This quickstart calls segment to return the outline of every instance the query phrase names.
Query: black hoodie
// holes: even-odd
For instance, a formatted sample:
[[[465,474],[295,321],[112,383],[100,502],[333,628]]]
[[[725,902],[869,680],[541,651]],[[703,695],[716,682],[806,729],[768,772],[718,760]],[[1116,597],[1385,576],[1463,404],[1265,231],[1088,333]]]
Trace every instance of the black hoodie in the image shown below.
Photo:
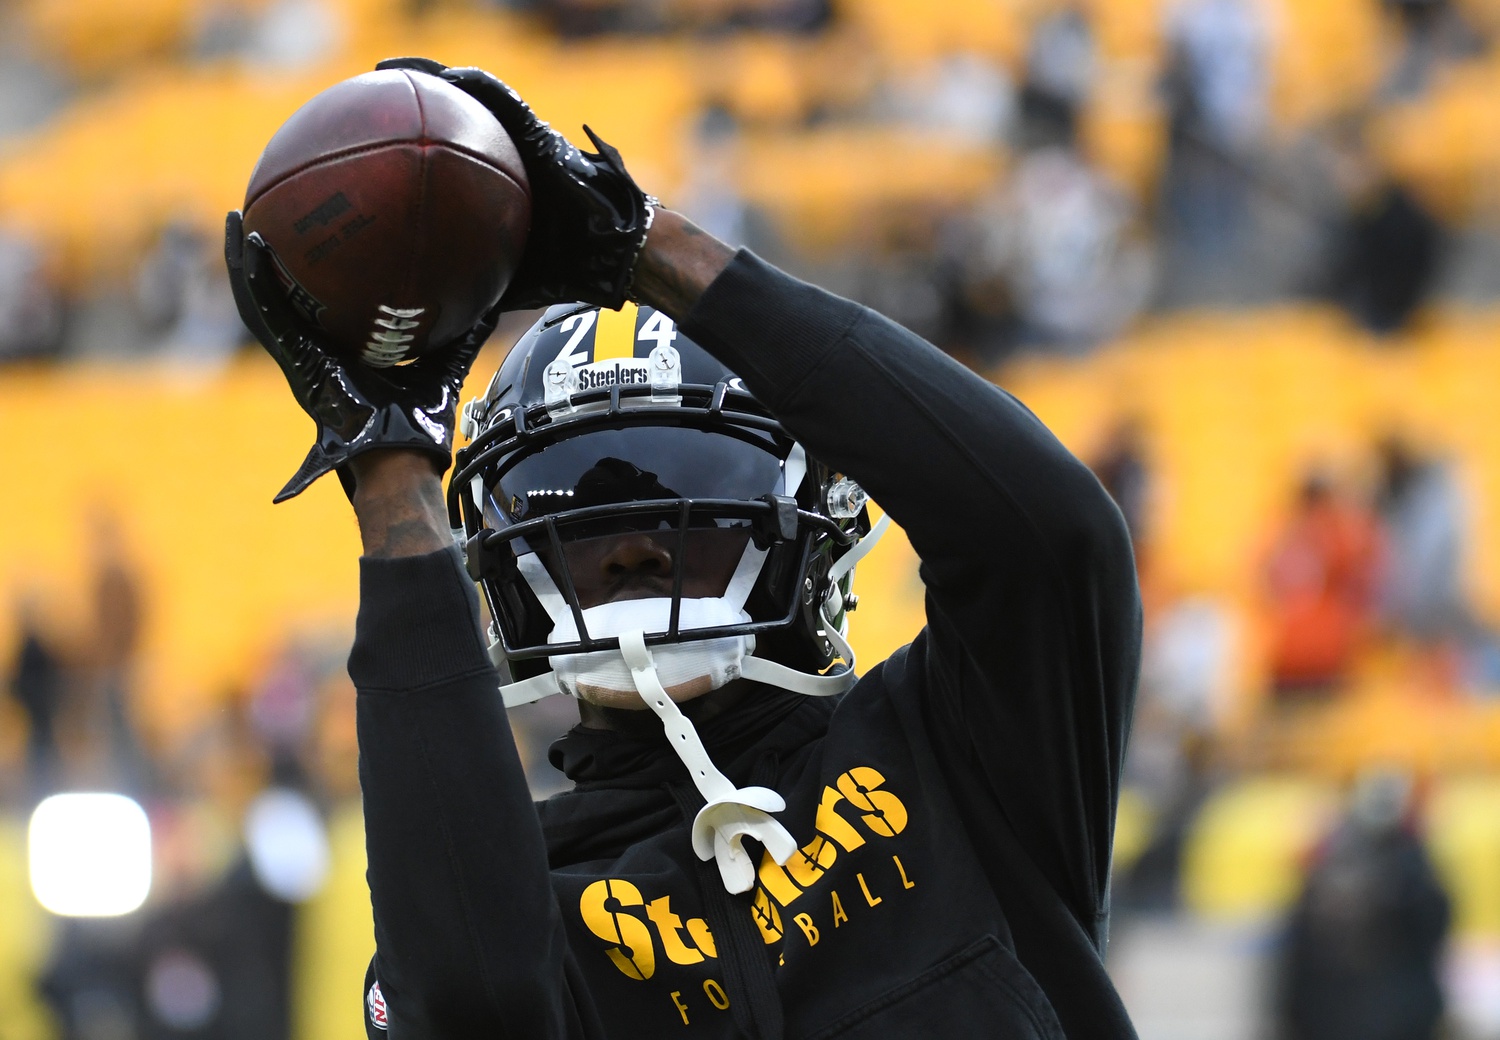
[[[856,479],[903,527],[921,558],[928,626],[835,703],[764,688],[699,728],[705,744],[732,782],[772,787],[787,799],[779,818],[802,848],[784,868],[762,857],[757,886],[744,897],[726,894],[714,863],[695,859],[688,828],[701,800],[667,741],[577,728],[553,746],[553,759],[576,783],[576,789],[533,807],[479,632],[477,598],[456,553],[362,562],[361,606],[350,670],[358,689],[361,766],[377,949],[366,983],[366,1021],[372,1038],[848,1038],[984,1037],[1112,1040],[1135,1035],[1103,967],[1113,818],[1138,665],[1141,614],[1127,531],[1095,478],[1019,403],[895,324],[740,253],[683,322],[683,331],[733,369],[815,456]]]

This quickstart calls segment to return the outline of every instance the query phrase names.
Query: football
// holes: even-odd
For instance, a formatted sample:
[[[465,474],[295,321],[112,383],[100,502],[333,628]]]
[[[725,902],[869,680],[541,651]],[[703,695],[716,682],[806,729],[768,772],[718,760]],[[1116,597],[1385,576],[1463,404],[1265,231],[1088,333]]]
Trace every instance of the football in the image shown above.
[[[370,72],[342,82],[313,97],[286,121],[267,144],[251,176],[243,208],[245,232],[258,234],[274,253],[278,278],[301,316],[321,329],[330,346],[371,366],[385,367],[414,359],[463,335],[503,294],[521,258],[531,221],[530,189],[520,155],[502,127],[482,104],[439,78],[414,70]]]

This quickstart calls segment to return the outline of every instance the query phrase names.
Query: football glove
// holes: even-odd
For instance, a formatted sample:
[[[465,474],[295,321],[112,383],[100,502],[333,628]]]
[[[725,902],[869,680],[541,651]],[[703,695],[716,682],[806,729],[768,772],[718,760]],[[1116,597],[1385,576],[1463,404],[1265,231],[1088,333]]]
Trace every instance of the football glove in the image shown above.
[[[583,152],[540,118],[516,92],[491,74],[474,67],[451,68],[427,58],[403,57],[378,62],[376,70],[407,69],[438,76],[476,99],[494,115],[515,143],[526,170],[532,194],[532,226],[519,267],[500,303],[504,310],[528,309],[579,301],[617,310],[627,299],[634,269],[659,202],[636,186],[616,149],[601,140],[587,125],[584,130],[598,152]]]
[[[451,464],[456,408],[463,380],[476,355],[493,330],[500,311],[498,304],[459,340],[427,352],[407,365],[376,369],[335,353],[298,317],[276,278],[272,251],[257,234],[244,235],[240,211],[231,211],[226,218],[225,255],[230,284],[242,321],[280,366],[298,403],[317,423],[317,439],[299,469],[275,497],[277,504],[300,493],[322,475],[336,470],[347,494],[353,497],[353,479],[345,463],[365,452],[383,447],[421,450],[432,457],[441,473]]]

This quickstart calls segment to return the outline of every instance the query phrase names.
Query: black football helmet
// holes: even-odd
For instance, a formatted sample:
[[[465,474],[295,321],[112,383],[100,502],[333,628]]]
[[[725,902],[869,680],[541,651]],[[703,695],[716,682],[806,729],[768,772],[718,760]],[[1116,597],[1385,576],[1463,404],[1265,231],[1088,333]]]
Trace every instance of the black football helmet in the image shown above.
[[[670,595],[670,613],[656,631],[645,632],[647,646],[753,634],[758,656],[805,673],[837,672],[836,658],[853,667],[844,638],[856,547],[871,528],[865,495],[856,484],[809,455],[731,371],[679,331],[666,313],[628,303],[619,312],[580,305],[554,306],[516,343],[481,398],[466,405],[460,430],[471,440],[459,453],[447,494],[451,522],[491,612],[492,657],[517,682],[547,672],[549,656],[619,649],[619,639],[589,633],[583,613],[614,595],[597,565],[599,545],[642,531],[671,552],[670,572],[660,574],[660,596]],[[720,596],[739,602],[749,619],[694,629],[681,621],[682,603],[690,598]],[[554,628],[567,636],[554,643]]]

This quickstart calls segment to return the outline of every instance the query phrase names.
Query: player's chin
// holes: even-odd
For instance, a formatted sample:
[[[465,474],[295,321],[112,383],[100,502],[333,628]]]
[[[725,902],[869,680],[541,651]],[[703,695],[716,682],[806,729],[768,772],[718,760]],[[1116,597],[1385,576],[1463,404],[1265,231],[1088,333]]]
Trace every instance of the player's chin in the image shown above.
[[[647,705],[639,692],[633,688],[627,691],[618,690],[579,682],[577,689],[579,699],[599,707],[628,710],[647,710]],[[700,697],[712,691],[712,679],[708,676],[702,676],[674,685],[665,687],[667,694],[674,702],[681,703]]]

